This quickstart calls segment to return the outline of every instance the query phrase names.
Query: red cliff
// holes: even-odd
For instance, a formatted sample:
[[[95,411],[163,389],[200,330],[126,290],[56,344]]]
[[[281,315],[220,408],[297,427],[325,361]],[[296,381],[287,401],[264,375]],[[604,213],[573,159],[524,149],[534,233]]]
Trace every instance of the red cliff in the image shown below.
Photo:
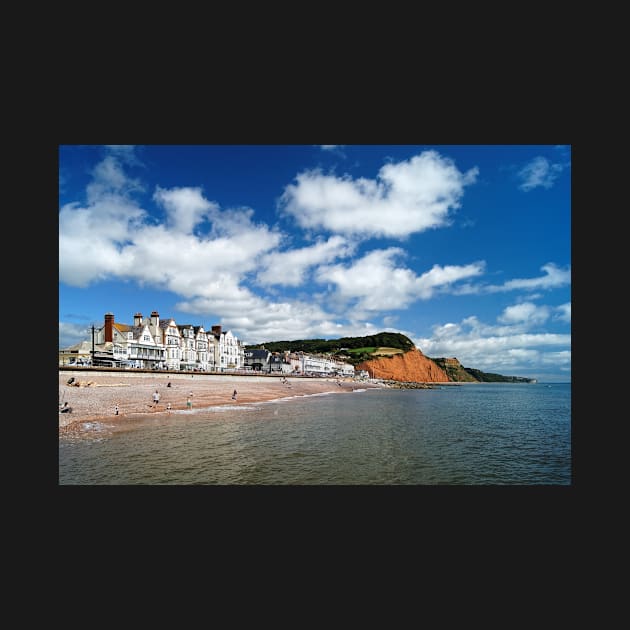
[[[381,357],[368,360],[357,365],[355,370],[367,370],[371,378],[376,378],[406,382],[449,382],[449,377],[434,361],[424,356],[420,350],[415,349],[402,354],[398,354],[391,357]]]

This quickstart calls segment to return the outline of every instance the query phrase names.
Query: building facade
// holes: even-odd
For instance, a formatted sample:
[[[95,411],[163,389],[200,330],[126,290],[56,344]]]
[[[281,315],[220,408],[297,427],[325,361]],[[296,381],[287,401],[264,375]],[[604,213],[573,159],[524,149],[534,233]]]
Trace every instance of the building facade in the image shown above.
[[[94,365],[121,367],[194,371],[224,371],[241,369],[244,365],[244,344],[230,331],[222,331],[221,326],[213,326],[209,334],[203,327],[188,324],[178,325],[172,317],[161,321],[158,312],[153,311],[150,317],[145,317],[139,312],[135,314],[131,325],[116,322],[113,313],[105,313],[103,327],[93,330],[94,344],[87,340],[59,351],[59,365],[91,365],[94,358]]]

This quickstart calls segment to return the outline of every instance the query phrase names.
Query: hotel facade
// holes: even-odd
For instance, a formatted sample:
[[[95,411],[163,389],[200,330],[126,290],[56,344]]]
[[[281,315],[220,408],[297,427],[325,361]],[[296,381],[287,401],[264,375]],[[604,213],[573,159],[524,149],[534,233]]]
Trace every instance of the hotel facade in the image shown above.
[[[196,371],[219,371],[238,370],[244,367],[244,344],[230,331],[223,331],[221,326],[212,326],[208,332],[203,327],[177,323],[171,318],[161,320],[158,313],[154,310],[148,318],[139,313],[135,313],[132,325],[116,322],[113,313],[105,313],[103,327],[93,327],[93,340],[86,340],[59,352],[59,365],[81,365],[92,364],[101,366]]]

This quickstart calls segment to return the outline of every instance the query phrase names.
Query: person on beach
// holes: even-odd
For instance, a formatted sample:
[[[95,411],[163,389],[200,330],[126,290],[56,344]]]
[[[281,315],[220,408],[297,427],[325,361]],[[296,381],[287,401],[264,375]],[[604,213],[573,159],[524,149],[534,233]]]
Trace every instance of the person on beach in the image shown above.
[[[67,401],[60,407],[59,412],[62,413],[70,413],[72,412],[72,408],[69,405]]]
[[[172,412],[171,411],[171,403],[169,402],[166,407],[168,413]]]
[[[160,399],[160,395],[158,391],[159,390],[156,390],[153,395],[154,406],[157,407],[158,404]]]
[[[186,405],[188,409],[192,409],[192,400],[190,396],[189,396],[187,400]]]
[[[237,392],[235,389],[232,396],[233,401],[234,400],[238,399],[237,398]]]
[[[117,403],[115,406],[115,415],[118,416],[119,414],[119,406]]]
[[[171,383],[170,380],[167,384],[167,388],[170,388],[171,387]]]

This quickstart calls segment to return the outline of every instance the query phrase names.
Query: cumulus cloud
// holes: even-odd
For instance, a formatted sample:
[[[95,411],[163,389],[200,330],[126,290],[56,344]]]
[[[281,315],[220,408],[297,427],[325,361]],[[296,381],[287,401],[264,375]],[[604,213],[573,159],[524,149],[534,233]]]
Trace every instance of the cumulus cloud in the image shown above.
[[[120,161],[114,156],[107,156],[104,160],[98,163],[94,168],[92,173],[93,177],[92,182],[88,185],[86,190],[88,203],[92,204],[109,197],[116,198],[119,196],[128,196],[135,192],[142,192],[144,189],[139,180],[128,177],[125,173]]]
[[[142,284],[168,289],[186,297],[197,295],[201,291],[211,296],[238,283],[242,274],[255,269],[260,256],[278,246],[281,236],[267,226],[253,223],[251,209],[232,209],[221,212],[217,203],[206,200],[199,188],[156,189],[153,199],[166,210],[166,222],[158,223],[133,201],[133,192],[138,189],[134,181],[127,178],[118,160],[108,155],[93,171],[93,180],[88,187],[88,202],[85,206],[75,203],[65,204],[59,212],[59,280],[71,286],[85,287],[93,282],[110,278],[137,281]],[[204,222],[212,228],[194,233]]]
[[[182,187],[184,188],[163,189],[158,186],[153,196],[154,200],[166,210],[168,223],[170,227],[185,234],[190,234],[195,226],[205,219],[210,217],[211,212],[218,210],[218,204],[205,199],[200,188]]]
[[[499,322],[510,324],[518,323],[533,324],[537,324],[545,322],[550,317],[550,309],[546,306],[539,306],[530,302],[523,302],[506,308],[498,318]]]
[[[553,163],[543,157],[536,157],[528,163],[519,171],[517,175],[521,182],[518,188],[526,192],[534,189],[540,187],[547,189],[551,188],[559,175],[564,169],[564,165],[559,163]]]
[[[431,337],[412,338],[414,342],[425,354],[434,358],[441,357],[456,357],[464,366],[476,368],[485,371],[525,376],[539,370],[540,365],[552,365],[560,370],[570,371],[571,351],[571,334],[548,333],[543,329],[537,330],[547,319],[551,309],[547,307],[539,307],[525,303],[506,308],[497,320],[504,325],[497,326],[483,323],[475,316],[468,317],[457,323],[452,322],[434,326]]]
[[[465,186],[473,183],[479,171],[476,167],[464,173],[459,171],[452,160],[442,156],[435,151],[426,151],[405,161],[386,164],[379,170],[376,179],[328,176],[317,169],[305,171],[297,175],[295,184],[288,184],[278,204],[284,213],[293,217],[302,228],[313,229],[321,228],[337,233],[367,237],[391,237],[402,238],[416,232],[447,225],[449,221],[449,212],[459,207]]]
[[[310,269],[314,266],[332,261],[338,258],[350,255],[355,247],[342,236],[333,236],[326,240],[320,240],[316,244],[303,248],[274,253],[263,263],[264,267],[258,274],[257,278],[260,284],[268,285],[300,286],[305,280]]]
[[[482,274],[484,266],[482,261],[463,266],[444,266],[434,265],[432,269],[418,276],[412,270],[396,265],[396,259],[404,255],[404,251],[399,248],[390,248],[372,251],[352,263],[323,266],[318,269],[315,275],[317,282],[334,284],[336,291],[335,298],[341,303],[356,299],[354,307],[360,311],[377,311],[406,308],[413,300],[428,299],[438,290],[442,290],[459,280]]]
[[[269,341],[315,338],[332,338],[375,334],[383,329],[369,322],[351,320],[344,323],[339,322],[315,302],[307,302],[295,300],[269,301],[254,294],[249,290],[241,288],[223,296],[216,296],[211,299],[201,298],[179,303],[177,309],[197,315],[217,312],[221,315],[220,323],[238,330],[241,338],[247,343],[251,344]]]

